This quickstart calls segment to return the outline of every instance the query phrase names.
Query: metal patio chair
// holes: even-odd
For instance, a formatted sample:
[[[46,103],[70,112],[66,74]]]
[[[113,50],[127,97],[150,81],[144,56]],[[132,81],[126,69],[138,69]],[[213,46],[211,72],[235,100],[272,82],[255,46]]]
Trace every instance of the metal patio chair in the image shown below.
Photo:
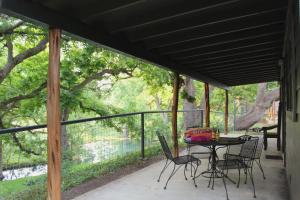
[[[239,187],[241,170],[244,170],[245,176],[246,174],[245,185],[247,182],[248,174],[249,176],[252,184],[254,196],[255,199],[256,197],[255,186],[254,182],[253,171],[253,164],[256,158],[256,151],[258,146],[259,138],[260,137],[255,137],[247,136],[245,143],[242,146],[239,155],[231,155],[227,152],[224,156],[225,160],[219,160],[217,163],[217,167],[223,170],[223,171],[227,170],[225,174],[228,174],[228,170],[231,169],[238,169],[238,174],[239,172],[237,187]]]
[[[263,180],[264,179],[266,179],[265,175],[261,162],[261,156],[263,148],[263,139],[264,138],[260,137],[259,138],[255,154],[255,160],[254,160],[257,165],[262,173]],[[240,154],[241,152],[239,151],[235,151],[234,153],[234,149],[231,153],[232,148],[231,147],[227,147],[229,148],[228,153],[224,154],[224,158],[231,159],[239,159]],[[247,136],[248,137],[250,136],[245,135],[240,137],[240,138],[245,139],[247,140]]]
[[[174,164],[173,169],[170,175],[167,180],[166,185],[165,183],[164,189],[166,189],[169,181],[183,165],[185,167],[184,172],[185,179],[187,180],[186,174],[185,172],[188,164],[190,164],[191,166],[191,170],[194,169],[194,177],[195,177],[197,170],[201,162],[200,160],[196,158],[191,155],[187,155],[175,157],[174,158],[169,147],[164,136],[157,133],[161,146],[166,157],[166,162],[161,172],[157,181],[160,182],[160,179],[163,173],[168,167],[172,162]],[[195,187],[197,187],[195,180],[193,178]],[[196,167],[192,165],[195,164],[196,164]],[[175,167],[178,166],[177,168]]]

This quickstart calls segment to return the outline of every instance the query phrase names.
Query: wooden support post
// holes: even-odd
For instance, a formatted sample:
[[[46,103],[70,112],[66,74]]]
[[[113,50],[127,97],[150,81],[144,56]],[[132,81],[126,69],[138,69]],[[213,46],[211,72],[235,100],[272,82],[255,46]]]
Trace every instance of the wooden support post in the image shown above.
[[[224,133],[227,134],[228,134],[228,105],[229,101],[228,100],[228,90],[225,90],[225,116],[224,123],[225,121],[224,129]]]
[[[206,105],[205,114],[205,125],[206,127],[210,127],[210,109],[209,94],[209,84],[207,83],[205,83],[205,107]]]
[[[48,143],[48,182],[47,186],[48,192],[48,200],[61,200],[61,126],[60,103],[60,46],[61,30],[56,28],[49,28],[49,64],[48,68],[47,97],[47,121]]]
[[[173,93],[172,113],[172,133],[174,148],[174,156],[178,156],[179,154],[178,142],[177,127],[177,118],[178,104],[179,86],[179,74],[175,72],[174,75]]]

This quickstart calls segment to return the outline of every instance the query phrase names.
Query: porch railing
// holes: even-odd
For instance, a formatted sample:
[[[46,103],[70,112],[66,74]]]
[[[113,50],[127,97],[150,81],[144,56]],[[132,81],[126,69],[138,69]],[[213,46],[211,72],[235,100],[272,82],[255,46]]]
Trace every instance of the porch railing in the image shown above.
[[[97,176],[102,173],[108,172],[113,169],[129,164],[133,161],[149,156],[156,155],[160,149],[154,131],[159,130],[167,134],[171,143],[171,111],[149,111],[147,112],[139,112],[81,119],[61,122],[62,126],[62,131],[66,131],[62,140],[63,149],[62,162],[63,191],[74,186],[87,179]],[[19,127],[0,130],[0,144],[2,147],[2,158],[0,163],[3,168],[5,176],[5,181],[0,181],[0,200],[2,195],[1,191],[6,191],[5,186],[15,181],[24,179],[22,187],[27,191],[25,195],[22,191],[15,190],[15,194],[10,194],[7,191],[4,195],[13,196],[13,199],[20,195],[23,197],[28,195],[37,199],[36,193],[42,197],[41,184],[46,182],[47,162],[47,145],[46,125],[33,125],[35,126]],[[203,126],[203,110],[194,110],[186,111],[182,110],[178,112],[178,128],[179,132],[183,132],[184,126],[183,114],[190,112],[197,113],[199,117],[196,125]],[[220,112],[211,112],[212,122],[212,126],[217,126],[222,129],[224,122],[224,113]],[[124,155],[131,155],[126,157],[127,160],[117,161],[121,158],[125,158]],[[229,119],[234,119],[231,114]]]

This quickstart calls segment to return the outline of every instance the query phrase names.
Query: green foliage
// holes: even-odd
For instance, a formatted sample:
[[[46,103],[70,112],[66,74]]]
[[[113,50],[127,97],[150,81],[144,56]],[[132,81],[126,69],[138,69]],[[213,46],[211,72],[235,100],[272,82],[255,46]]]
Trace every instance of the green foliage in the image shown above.
[[[137,165],[141,162],[144,162],[140,158],[140,152],[130,153],[125,156],[119,157],[99,163],[91,164],[85,163],[74,165],[69,165],[68,163],[64,163],[63,168],[64,166],[62,177],[63,175],[62,184],[63,182],[62,190],[66,191],[78,185],[94,178],[98,178],[114,172],[132,164]],[[45,187],[46,178],[43,174],[42,176],[31,177],[19,179],[11,181],[0,182],[0,197],[6,199],[20,199],[24,200],[41,199],[45,199],[46,195],[46,185]],[[159,146],[156,146],[145,149],[145,154],[148,158],[162,154],[161,153],[161,149]]]

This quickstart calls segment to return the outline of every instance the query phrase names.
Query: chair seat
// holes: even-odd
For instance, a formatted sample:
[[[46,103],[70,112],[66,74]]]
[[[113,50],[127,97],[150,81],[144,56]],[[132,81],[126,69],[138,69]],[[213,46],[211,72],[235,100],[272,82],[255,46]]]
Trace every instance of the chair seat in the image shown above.
[[[239,162],[236,161],[238,160],[220,160],[218,161],[217,162],[217,166],[218,168],[223,170],[228,169],[238,169],[239,167]]]
[[[180,156],[173,159],[173,162],[174,160],[175,164],[179,165],[182,164],[186,164],[190,162],[198,161],[200,159],[195,158],[194,156],[188,155],[183,155],[185,156]]]
[[[217,166],[218,168],[223,170],[228,169],[234,169],[243,168],[247,168],[249,167],[244,161],[239,159],[237,160],[232,160],[234,159],[230,160],[230,159],[228,160],[221,160],[217,161]]]

